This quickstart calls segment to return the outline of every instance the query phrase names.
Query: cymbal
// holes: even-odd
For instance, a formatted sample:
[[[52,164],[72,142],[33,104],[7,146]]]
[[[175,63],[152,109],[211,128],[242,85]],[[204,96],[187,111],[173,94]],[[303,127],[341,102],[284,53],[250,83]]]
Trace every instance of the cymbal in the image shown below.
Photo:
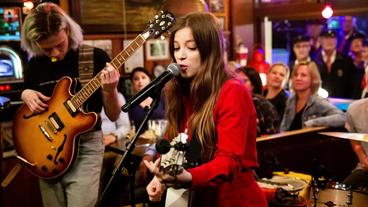
[[[368,134],[360,133],[355,133],[337,132],[321,132],[318,134],[340,138],[346,139],[359,141],[368,142]]]

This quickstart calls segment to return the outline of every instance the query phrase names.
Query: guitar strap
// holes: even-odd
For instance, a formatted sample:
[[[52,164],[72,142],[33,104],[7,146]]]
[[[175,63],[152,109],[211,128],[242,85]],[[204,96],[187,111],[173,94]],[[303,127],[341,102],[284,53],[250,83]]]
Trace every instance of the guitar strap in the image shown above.
[[[78,64],[79,76],[79,80],[81,84],[81,87],[84,87],[93,77],[94,68],[93,53],[94,47],[87,45],[81,45],[79,49],[79,60]]]

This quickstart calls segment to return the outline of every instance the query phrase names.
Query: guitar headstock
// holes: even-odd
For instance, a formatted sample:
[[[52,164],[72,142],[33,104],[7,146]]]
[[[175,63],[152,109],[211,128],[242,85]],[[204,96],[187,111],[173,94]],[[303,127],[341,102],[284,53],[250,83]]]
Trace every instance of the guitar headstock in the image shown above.
[[[169,12],[165,11],[161,11],[153,17],[155,18],[151,20],[150,21],[149,26],[142,34],[145,39],[155,38],[162,34],[162,33],[166,31],[170,28],[175,24],[175,18],[173,14]]]
[[[170,145],[172,146],[169,151],[168,153],[161,155],[161,159],[160,168],[164,173],[174,176],[180,174],[184,168],[184,166],[186,163],[185,155],[187,151],[187,143],[188,135],[185,133],[181,133],[171,141]]]

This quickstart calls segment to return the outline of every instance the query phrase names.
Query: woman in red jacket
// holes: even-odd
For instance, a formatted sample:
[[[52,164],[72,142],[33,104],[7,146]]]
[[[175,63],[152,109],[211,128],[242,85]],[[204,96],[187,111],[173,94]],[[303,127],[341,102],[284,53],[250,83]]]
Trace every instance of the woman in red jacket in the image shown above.
[[[168,124],[166,133],[168,137],[172,138],[183,132],[188,131],[189,149],[186,160],[195,166],[185,170],[176,176],[171,176],[159,170],[159,159],[155,163],[145,162],[149,170],[155,174],[154,178],[146,188],[151,200],[160,200],[165,188],[165,184],[171,184],[188,189],[194,193],[193,206],[249,206],[260,207],[267,206],[265,197],[255,181],[252,168],[258,167],[256,147],[256,114],[252,99],[244,86],[236,80],[230,78],[225,69],[223,58],[223,39],[218,21],[211,13],[192,13],[178,20],[171,34],[170,43],[170,53],[173,60],[181,66],[180,75],[169,82],[165,92],[167,100],[167,116]]]

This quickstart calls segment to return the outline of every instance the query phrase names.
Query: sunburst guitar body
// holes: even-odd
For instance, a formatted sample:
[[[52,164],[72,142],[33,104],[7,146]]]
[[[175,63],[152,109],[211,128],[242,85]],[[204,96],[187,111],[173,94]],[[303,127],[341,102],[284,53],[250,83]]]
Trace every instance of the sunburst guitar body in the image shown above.
[[[64,174],[73,162],[78,148],[78,142],[77,135],[92,129],[97,121],[97,115],[94,113],[85,113],[79,110],[74,111],[68,106],[68,102],[72,96],[70,90],[72,79],[68,77],[60,79],[56,86],[49,102],[47,111],[39,114],[33,114],[25,104],[18,109],[13,122],[13,129],[14,145],[17,152],[17,156],[31,172],[40,177],[52,179]]]

